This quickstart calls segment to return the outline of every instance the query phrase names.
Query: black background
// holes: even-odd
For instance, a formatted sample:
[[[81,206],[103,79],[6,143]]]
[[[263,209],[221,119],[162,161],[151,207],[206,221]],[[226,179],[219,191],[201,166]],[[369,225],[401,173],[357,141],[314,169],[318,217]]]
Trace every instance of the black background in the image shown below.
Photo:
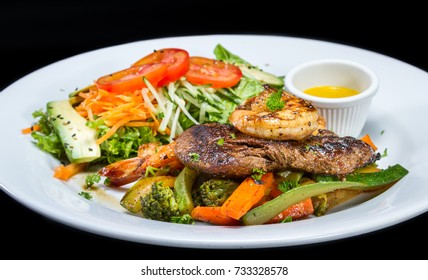
[[[335,42],[367,49],[390,56],[414,65],[426,71],[428,66],[426,31],[427,24],[421,7],[404,5],[375,9],[371,5],[360,2],[345,2],[340,6],[331,6],[323,2],[314,6],[303,1],[301,7],[293,7],[286,1],[264,1],[249,3],[242,1],[213,1],[208,4],[202,1],[141,1],[137,3],[122,1],[96,1],[81,3],[74,1],[47,1],[28,3],[2,1],[0,8],[0,49],[1,61],[0,90],[27,74],[56,61],[84,52],[133,41],[164,37],[206,34],[263,34],[309,38]],[[0,239],[3,245],[0,254],[1,259],[209,259],[374,259],[404,259],[427,258],[422,254],[414,253],[427,251],[426,226],[428,222],[428,214],[424,214],[397,225],[371,233],[346,239],[318,244],[283,248],[232,250],[211,250],[185,249],[139,244],[118,240],[83,232],[48,219],[19,204],[0,191],[0,208],[1,220]]]

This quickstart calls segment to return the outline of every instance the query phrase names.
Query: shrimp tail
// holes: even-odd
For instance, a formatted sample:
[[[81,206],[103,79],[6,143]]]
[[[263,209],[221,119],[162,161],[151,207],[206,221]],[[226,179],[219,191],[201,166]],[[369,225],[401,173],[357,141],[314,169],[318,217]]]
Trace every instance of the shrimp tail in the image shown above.
[[[169,144],[161,146],[145,146],[139,149],[139,156],[134,158],[127,159],[113,163],[104,167],[98,172],[102,176],[106,176],[109,180],[108,185],[112,187],[119,187],[137,180],[145,175],[147,167],[152,167],[157,169],[166,167],[170,167],[170,172],[177,170],[181,170],[184,166],[178,159],[174,152],[175,141]]]
[[[108,185],[111,187],[119,187],[137,180],[144,174],[146,168],[144,164],[145,160],[140,157],[133,158],[127,159],[113,163],[102,168],[98,173],[99,175],[107,177],[109,181]]]

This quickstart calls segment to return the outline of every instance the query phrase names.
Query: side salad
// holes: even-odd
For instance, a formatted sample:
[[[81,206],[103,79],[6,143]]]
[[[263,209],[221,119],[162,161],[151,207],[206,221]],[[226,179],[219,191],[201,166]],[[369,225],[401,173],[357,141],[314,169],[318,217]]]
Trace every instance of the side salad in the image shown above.
[[[111,182],[109,176],[101,183],[104,167],[115,176],[128,175],[138,169],[137,176],[123,184],[127,190],[119,204],[132,213],[148,219],[170,222],[192,224],[196,220],[219,225],[252,225],[287,222],[302,219],[312,215],[321,216],[337,205],[363,192],[386,189],[405,176],[409,172],[398,164],[382,170],[375,164],[360,168],[345,176],[322,175],[290,170],[275,173],[255,168],[251,177],[243,179],[229,179],[209,178],[183,165],[174,154],[175,139],[188,129],[197,125],[212,123],[229,124],[229,116],[236,108],[247,100],[257,96],[267,87],[275,89],[273,96],[280,98],[284,85],[283,78],[266,72],[229,51],[219,44],[214,49],[215,58],[191,56],[186,50],[174,48],[156,50],[137,61],[126,69],[100,77],[92,84],[70,93],[66,99],[47,102],[46,108],[34,112],[35,123],[22,131],[31,134],[36,146],[62,162],[54,171],[54,177],[61,180],[67,180],[93,166],[104,166],[102,171],[87,176],[85,190],[80,195],[90,199],[91,195],[83,196],[98,184],[107,187],[120,187]],[[360,140],[377,149],[367,134]],[[198,154],[189,155],[193,160],[198,161]],[[222,146],[223,142],[219,138],[217,145]],[[277,103],[283,106],[282,101],[278,98]]]
[[[56,176],[65,179],[88,167],[80,163],[99,164],[107,164],[137,156],[139,147],[145,143],[158,142],[164,144],[171,143],[176,136],[193,125],[211,122],[227,123],[229,114],[243,101],[256,95],[262,90],[262,85],[266,83],[278,88],[283,88],[283,78],[265,72],[234,55],[219,44],[214,49],[215,59],[190,56],[186,50],[172,48],[157,50],[134,63],[129,68],[98,78],[93,84],[70,93],[68,99],[46,103],[46,110],[41,109],[32,113],[36,121],[30,128],[24,128],[23,132],[30,133],[39,148],[51,154],[65,163],[71,163],[75,172],[57,172]],[[74,130],[70,128],[75,119],[77,123]],[[65,112],[71,112],[65,119]],[[81,127],[85,127],[84,131],[78,131]],[[81,126],[84,121],[87,126]]]

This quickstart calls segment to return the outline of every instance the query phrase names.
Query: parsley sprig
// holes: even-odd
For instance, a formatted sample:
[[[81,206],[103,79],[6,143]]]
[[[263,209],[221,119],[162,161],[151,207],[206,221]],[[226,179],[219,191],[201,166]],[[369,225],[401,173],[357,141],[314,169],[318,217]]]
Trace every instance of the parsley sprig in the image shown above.
[[[297,181],[283,181],[278,185],[278,189],[282,191],[282,192],[286,192],[290,190],[299,186],[299,182]]]
[[[282,99],[282,94],[281,90],[276,90],[278,91],[273,92],[268,98],[266,105],[269,110],[273,112],[276,111],[283,109],[285,105],[285,103]]]
[[[251,177],[255,180],[253,181],[259,182],[261,179],[262,175],[266,174],[266,171],[258,168],[254,168],[252,169],[252,173]]]

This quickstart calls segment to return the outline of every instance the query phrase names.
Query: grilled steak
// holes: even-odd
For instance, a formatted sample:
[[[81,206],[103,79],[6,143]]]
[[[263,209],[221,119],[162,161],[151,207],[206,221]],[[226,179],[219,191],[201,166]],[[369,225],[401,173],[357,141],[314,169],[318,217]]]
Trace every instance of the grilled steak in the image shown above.
[[[250,176],[254,168],[275,172],[287,170],[293,170],[319,174],[342,175],[350,173],[356,168],[363,167],[374,162],[380,158],[380,154],[374,152],[372,148],[364,142],[352,137],[339,137],[327,131],[316,136],[311,136],[303,140],[298,141],[294,140],[282,141],[257,138],[241,133],[232,126],[217,124],[195,125],[183,133],[176,139],[175,154],[184,165],[208,176],[223,178],[240,178]]]

